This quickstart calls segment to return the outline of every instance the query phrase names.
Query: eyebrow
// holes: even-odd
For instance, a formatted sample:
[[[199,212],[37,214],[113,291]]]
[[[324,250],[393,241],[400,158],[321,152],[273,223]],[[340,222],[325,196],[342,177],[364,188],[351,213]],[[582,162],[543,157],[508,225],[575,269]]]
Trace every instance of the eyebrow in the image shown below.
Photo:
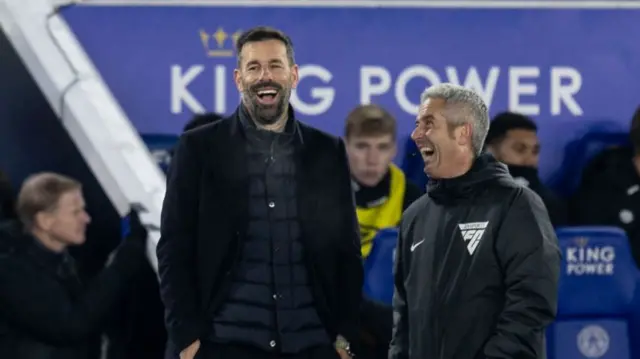
[[[272,59],[268,61],[270,62],[268,63],[272,64],[276,63],[280,64],[283,64],[284,62],[280,59]],[[246,66],[254,65],[257,64],[259,65],[260,64],[259,61],[255,60],[250,60],[252,61],[247,62]]]
[[[426,121],[433,120],[436,118],[431,114],[427,114],[425,115],[420,117],[416,119],[416,122],[421,121]]]

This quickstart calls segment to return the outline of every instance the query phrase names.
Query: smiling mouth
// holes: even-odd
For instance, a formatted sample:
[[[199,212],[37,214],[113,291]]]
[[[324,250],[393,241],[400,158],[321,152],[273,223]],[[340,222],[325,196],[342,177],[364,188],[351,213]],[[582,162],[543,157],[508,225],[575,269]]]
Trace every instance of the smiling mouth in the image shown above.
[[[263,89],[265,90],[260,90],[256,92],[259,101],[263,104],[271,104],[275,103],[275,101],[278,95],[278,91],[274,89]]]
[[[422,157],[431,157],[435,152],[433,148],[429,147],[424,147],[420,149],[420,153],[424,156]]]

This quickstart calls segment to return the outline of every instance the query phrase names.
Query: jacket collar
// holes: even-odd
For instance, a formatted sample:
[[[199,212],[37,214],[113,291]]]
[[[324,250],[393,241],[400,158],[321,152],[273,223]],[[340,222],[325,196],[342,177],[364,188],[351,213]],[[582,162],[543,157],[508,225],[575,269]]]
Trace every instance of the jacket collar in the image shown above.
[[[301,131],[299,122],[295,119],[295,113],[292,106],[290,104],[288,107],[288,118],[287,122],[285,126],[284,133],[294,135],[296,140],[296,144],[304,144],[303,136]],[[238,119],[241,125],[241,130],[246,130],[247,128],[251,128],[256,129],[257,127],[250,114],[246,107],[241,103],[236,111]]]
[[[55,252],[45,247],[38,239],[31,235],[28,235],[30,242],[28,245],[27,251],[30,256],[39,263],[49,268],[57,269],[60,264],[66,260],[69,255],[67,250],[60,252]]]

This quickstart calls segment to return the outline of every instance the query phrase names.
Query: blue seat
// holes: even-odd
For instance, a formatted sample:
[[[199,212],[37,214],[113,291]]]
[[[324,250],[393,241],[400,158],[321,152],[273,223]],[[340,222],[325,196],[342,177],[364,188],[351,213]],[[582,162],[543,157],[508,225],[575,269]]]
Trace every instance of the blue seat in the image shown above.
[[[547,333],[549,358],[558,359],[600,358],[605,359],[630,359],[635,351],[630,346],[636,342],[631,340],[630,328],[634,309],[633,305],[639,277],[638,270],[631,253],[627,236],[623,230],[611,227],[574,227],[557,229],[559,243],[563,256],[559,288],[558,317]]]
[[[368,298],[391,305],[394,290],[393,269],[398,233],[396,228],[381,229],[374,238],[371,252],[364,262],[364,286],[363,291]]]

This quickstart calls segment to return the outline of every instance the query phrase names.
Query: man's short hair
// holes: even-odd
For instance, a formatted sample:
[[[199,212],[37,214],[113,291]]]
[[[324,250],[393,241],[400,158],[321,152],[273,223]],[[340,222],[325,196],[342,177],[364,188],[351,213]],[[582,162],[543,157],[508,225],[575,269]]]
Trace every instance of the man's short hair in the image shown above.
[[[360,105],[351,111],[347,117],[345,127],[345,137],[349,138],[353,136],[374,137],[386,135],[391,135],[395,141],[397,132],[396,119],[390,113],[380,106],[372,104]]]
[[[490,124],[489,130],[485,141],[486,145],[496,145],[503,141],[507,135],[508,131],[515,130],[527,130],[537,132],[537,126],[532,119],[522,114],[511,112],[502,112],[494,117]]]
[[[295,58],[293,45],[292,41],[288,35],[281,31],[271,27],[260,26],[248,30],[242,33],[237,40],[236,46],[238,57],[238,67],[240,67],[241,59],[241,51],[246,44],[254,42],[260,42],[270,40],[277,40],[281,42],[285,45],[288,60],[291,66],[295,63]]]
[[[472,130],[472,148],[475,154],[479,155],[483,148],[489,125],[488,107],[480,95],[473,91],[462,86],[449,83],[441,83],[427,88],[421,95],[421,104],[430,98],[444,100],[445,104],[445,117],[448,123],[454,126],[470,123]]]
[[[184,132],[203,126],[208,124],[217,122],[223,119],[223,116],[215,113],[205,113],[203,114],[197,114],[193,116],[193,118],[186,123],[183,129],[183,133]]]
[[[41,212],[54,210],[56,207],[61,196],[71,191],[81,189],[82,187],[81,183],[69,177],[60,174],[48,172],[44,172],[29,176],[24,182],[18,195],[17,206],[17,212],[20,220],[26,229],[32,229],[34,225],[36,215]]]

